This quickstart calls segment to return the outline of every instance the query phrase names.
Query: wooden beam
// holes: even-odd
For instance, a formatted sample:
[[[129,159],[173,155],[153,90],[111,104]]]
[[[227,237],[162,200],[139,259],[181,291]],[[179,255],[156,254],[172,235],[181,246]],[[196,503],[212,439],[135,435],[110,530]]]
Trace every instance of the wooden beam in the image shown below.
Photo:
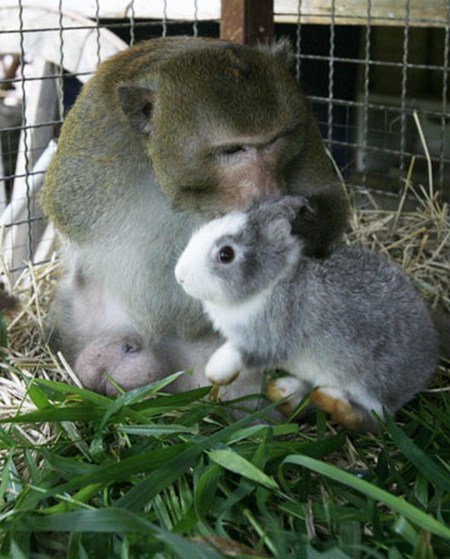
[[[222,0],[221,5],[221,13],[220,36],[224,39],[243,44],[248,44],[265,43],[272,39],[274,34],[273,14],[274,0]]]
[[[370,25],[404,27],[408,14],[410,27],[445,27],[448,23],[448,0],[409,0],[409,13],[407,14],[407,0],[372,0],[370,4]],[[330,0],[302,0],[300,7],[300,21],[304,24],[322,24],[329,25],[333,19],[336,25],[366,25],[368,21],[368,8],[369,4],[367,0],[334,0],[334,14],[332,10],[333,4]],[[274,18],[277,23],[293,23],[299,19],[298,10],[299,4],[298,0],[275,0],[275,14]]]
[[[334,13],[332,13],[332,0],[294,0],[274,0],[274,22],[296,24],[299,20],[298,11],[299,4],[301,9],[300,22],[307,24],[322,24],[329,25],[332,20],[338,25],[367,25],[369,0],[334,0]],[[219,21],[221,5],[233,4],[233,0],[196,0],[194,10],[194,2],[185,0],[171,0],[165,4],[162,0],[134,0],[133,5],[135,19],[161,19],[165,16],[168,21],[192,21],[195,17],[198,21],[209,20]],[[123,0],[110,0],[96,4],[93,0],[64,0],[63,4],[64,10],[77,13],[95,20],[97,16],[102,19],[115,18],[113,19],[130,18],[130,2]],[[448,23],[448,0],[409,0],[409,26],[414,27],[445,27]],[[371,11],[370,24],[382,26],[404,26],[406,17],[406,0],[370,0]],[[23,8],[25,13],[31,9],[46,9],[57,14],[58,3],[54,0],[25,0]],[[264,17],[266,0],[253,1],[254,6],[252,18]],[[12,7],[19,9],[17,0],[0,0],[0,20],[3,8]],[[9,19],[9,27],[13,29],[18,28],[18,19]]]

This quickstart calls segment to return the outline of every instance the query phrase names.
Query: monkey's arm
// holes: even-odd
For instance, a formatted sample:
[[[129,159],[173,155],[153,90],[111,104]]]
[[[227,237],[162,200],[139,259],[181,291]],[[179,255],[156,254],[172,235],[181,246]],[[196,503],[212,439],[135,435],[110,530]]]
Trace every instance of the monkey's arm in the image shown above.
[[[308,205],[303,208],[294,222],[292,229],[293,234],[297,235],[302,238],[305,244],[305,255],[313,257],[320,258],[327,255],[332,244],[341,237],[346,227],[348,216],[348,204],[342,191],[334,186],[325,191],[314,194],[308,195]]]

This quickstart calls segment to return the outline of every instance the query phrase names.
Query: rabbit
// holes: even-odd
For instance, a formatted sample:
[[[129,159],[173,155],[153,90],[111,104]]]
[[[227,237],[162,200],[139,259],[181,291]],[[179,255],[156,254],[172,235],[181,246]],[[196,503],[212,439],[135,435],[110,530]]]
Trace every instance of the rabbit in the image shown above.
[[[359,247],[342,244],[333,247],[324,257],[316,258],[309,249],[308,242],[296,229],[299,217],[312,212],[307,199],[300,196],[287,196],[275,199],[266,199],[253,204],[243,211],[235,211],[208,222],[194,233],[178,260],[175,270],[176,280],[186,293],[200,300],[215,328],[227,341],[213,353],[205,368],[206,377],[215,384],[228,384],[245,368],[281,368],[290,374],[273,382],[267,393],[268,399],[277,400],[288,396],[291,407],[296,406],[307,394],[316,406],[330,414],[332,419],[350,429],[374,431],[377,425],[373,412],[382,417],[384,407],[391,416],[429,383],[438,362],[437,335],[425,302],[399,268],[379,255]]]

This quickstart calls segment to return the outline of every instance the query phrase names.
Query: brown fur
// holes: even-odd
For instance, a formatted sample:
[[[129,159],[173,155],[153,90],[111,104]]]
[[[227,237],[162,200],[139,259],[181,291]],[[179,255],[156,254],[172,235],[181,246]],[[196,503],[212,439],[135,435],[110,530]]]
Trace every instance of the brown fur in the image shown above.
[[[167,338],[195,343],[212,331],[197,302],[190,300],[174,282],[173,271],[176,259],[194,229],[209,218],[246,205],[251,200],[271,194],[299,194],[322,198],[313,232],[314,242],[328,245],[341,235],[346,223],[347,203],[325,153],[317,124],[287,64],[291,54],[285,42],[272,47],[252,48],[212,39],[177,37],[151,40],[130,48],[104,62],[84,88],[63,124],[56,154],[47,173],[42,198],[43,208],[65,240],[63,252],[66,268],[59,286],[53,314],[59,345],[73,362],[93,342],[123,339],[130,332],[137,333],[148,348]],[[79,373],[89,379],[97,374],[91,358],[92,370]],[[118,345],[111,345],[111,363]],[[81,273],[83,284],[76,282]],[[196,364],[186,362],[186,369]]]

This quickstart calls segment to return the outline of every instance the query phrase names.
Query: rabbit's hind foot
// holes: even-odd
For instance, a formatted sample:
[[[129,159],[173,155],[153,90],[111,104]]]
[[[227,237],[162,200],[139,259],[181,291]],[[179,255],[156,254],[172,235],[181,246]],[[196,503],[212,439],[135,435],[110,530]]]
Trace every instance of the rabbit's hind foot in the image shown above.
[[[311,391],[310,400],[316,407],[330,415],[333,421],[340,424],[349,429],[359,431],[374,431],[374,422],[367,410],[349,401],[344,393],[336,388],[318,388]]]

